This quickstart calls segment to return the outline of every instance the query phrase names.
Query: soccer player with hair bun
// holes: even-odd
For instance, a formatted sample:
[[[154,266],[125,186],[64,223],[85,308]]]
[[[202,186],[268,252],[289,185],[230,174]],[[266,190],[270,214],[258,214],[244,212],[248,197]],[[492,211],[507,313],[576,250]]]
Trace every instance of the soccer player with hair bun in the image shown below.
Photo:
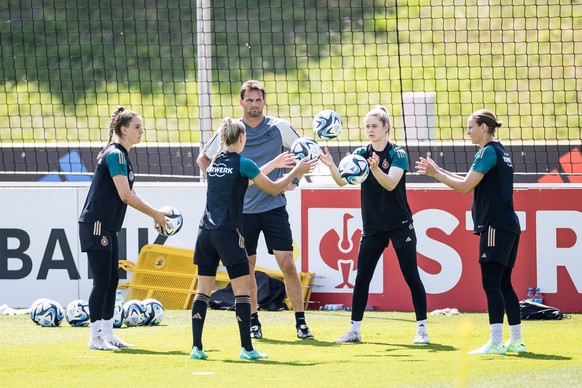
[[[98,156],[98,161],[89,191],[79,219],[79,232],[81,251],[87,253],[89,267],[93,276],[93,285],[89,300],[91,337],[88,345],[89,349],[110,351],[133,346],[119,339],[113,332],[114,313],[116,292],[119,280],[118,270],[119,250],[117,233],[121,230],[128,205],[153,218],[156,225],[167,226],[166,218],[167,214],[153,208],[133,190],[134,174],[128,153],[133,146],[140,143],[144,131],[141,116],[119,105],[110,118],[108,143]],[[114,134],[118,142],[112,142]]]
[[[388,140],[392,127],[391,121],[384,106],[377,106],[364,117],[365,131],[371,143],[353,152],[367,159],[370,169],[370,174],[361,184],[361,208],[363,223],[363,232],[358,253],[357,266],[357,274],[352,299],[351,325],[347,333],[335,341],[339,343],[354,342],[361,342],[360,330],[369,294],[369,287],[378,262],[391,240],[396,253],[401,271],[410,290],[415,313],[417,329],[413,344],[426,344],[430,342],[427,330],[427,306],[425,289],[420,277],[417,263],[416,238],[411,211],[406,196],[406,172],[408,168],[408,158],[404,149]],[[329,168],[334,181],[340,186],[348,184],[341,179],[339,171],[327,147],[319,159]]]
[[[521,353],[526,351],[521,331],[521,320],[519,300],[512,286],[511,277],[516,260],[521,230],[518,218],[514,210],[513,197],[513,166],[511,158],[501,143],[494,140],[496,129],[502,125],[491,110],[481,109],[472,113],[468,118],[467,133],[473,143],[480,147],[475,156],[469,172],[465,176],[452,173],[438,166],[436,162],[429,157],[420,159],[416,163],[416,169],[421,174],[433,177],[442,183],[463,194],[473,191],[472,215],[474,226],[474,234],[479,235],[479,258],[482,280],[482,285],[486,295],[490,327],[490,340],[483,346],[468,353],[471,354],[503,354],[509,351]],[[507,316],[510,330],[510,339],[504,344],[502,338],[504,312]]]
[[[277,195],[287,188],[292,179],[311,171],[318,161],[305,158],[297,163],[289,173],[273,182],[266,174],[277,168],[286,167],[293,162],[293,156],[287,152],[281,153],[260,169],[253,161],[241,155],[246,143],[246,127],[241,121],[226,117],[223,122],[220,133],[220,146],[221,152],[216,154],[208,165],[206,171],[208,180],[207,187],[206,205],[200,224],[194,254],[194,262],[198,267],[198,287],[192,308],[192,322],[193,344],[190,359],[208,359],[202,344],[202,333],[210,295],[214,288],[217,270],[220,261],[226,267],[232,286],[235,297],[235,310],[241,343],[240,359],[249,360],[267,358],[267,355],[257,351],[252,344],[250,328],[251,320],[250,287],[250,274],[249,261],[242,232],[244,197],[250,182],[254,183],[262,190],[270,195]]]

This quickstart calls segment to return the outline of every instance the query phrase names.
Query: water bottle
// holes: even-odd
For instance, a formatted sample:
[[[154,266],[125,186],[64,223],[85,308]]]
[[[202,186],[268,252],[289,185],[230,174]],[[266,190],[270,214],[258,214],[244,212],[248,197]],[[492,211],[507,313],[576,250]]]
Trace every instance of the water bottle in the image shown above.
[[[539,287],[537,287],[534,296],[534,301],[538,303],[542,304],[543,299],[541,291]]]
[[[330,311],[340,311],[344,310],[344,305],[342,304],[327,304],[324,306],[322,306],[321,310]]]
[[[534,294],[533,289],[534,288],[530,287],[529,286],[526,299],[529,301],[534,301]]]
[[[119,305],[123,305],[124,301],[124,298],[121,290],[117,290],[115,302],[116,305],[121,304]]]

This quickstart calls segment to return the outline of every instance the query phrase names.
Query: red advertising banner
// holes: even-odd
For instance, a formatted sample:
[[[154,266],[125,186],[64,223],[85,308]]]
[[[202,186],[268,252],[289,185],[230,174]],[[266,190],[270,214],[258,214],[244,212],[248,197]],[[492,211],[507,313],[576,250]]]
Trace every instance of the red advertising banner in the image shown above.
[[[516,267],[513,272],[513,283],[519,298],[524,300],[528,287],[540,287],[544,297],[543,302],[569,312],[582,312],[582,213],[581,188],[555,189],[528,189],[514,191],[515,210],[520,220],[522,231]],[[460,194],[449,189],[408,189],[408,195],[418,241],[418,266],[427,294],[429,310],[453,307],[465,311],[486,311],[486,299],[482,288],[478,258],[478,236],[473,234],[470,211],[472,196]],[[329,303],[341,303],[350,307],[357,268],[357,255],[361,233],[360,192],[358,188],[343,189],[324,189],[302,190],[302,270],[316,273],[317,277],[311,298],[323,305]],[[379,310],[393,310],[412,311],[411,295],[402,275],[393,249],[390,244],[379,263],[371,284],[368,304]]]

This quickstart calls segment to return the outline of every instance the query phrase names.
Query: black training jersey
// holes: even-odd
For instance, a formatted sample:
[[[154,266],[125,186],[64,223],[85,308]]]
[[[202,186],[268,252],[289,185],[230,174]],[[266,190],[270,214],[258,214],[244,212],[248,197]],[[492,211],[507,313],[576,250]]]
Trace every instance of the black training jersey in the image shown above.
[[[224,151],[220,153],[213,164],[207,171],[207,194],[205,211],[200,222],[200,227],[209,230],[235,230],[241,227],[244,197],[249,184],[249,179],[254,179],[260,172],[258,166],[251,160],[236,153]]]
[[[518,218],[514,210],[513,197],[513,165],[510,157],[500,142],[492,141],[487,144],[476,153],[471,169],[485,174],[482,180],[474,189],[474,193],[472,209],[472,214],[474,225],[474,233],[479,234],[489,226],[495,229],[520,234],[520,227]]]
[[[406,191],[406,174],[405,172],[396,187],[391,191],[386,190],[376,179],[371,172],[366,180],[361,184],[361,203],[364,233],[375,231],[389,231],[409,226],[412,222],[412,214],[407,200]],[[380,159],[379,167],[386,175],[392,166],[401,168],[406,172],[408,169],[408,158],[406,152],[399,146],[389,142],[383,151],[373,151],[372,143],[353,152],[362,156],[367,159],[372,156],[372,152],[376,153]]]
[[[80,216],[79,222],[88,223],[99,221],[105,229],[113,232],[118,232],[122,226],[127,208],[127,204],[122,201],[114,184],[113,177],[117,175],[122,175],[127,176],[130,189],[132,189],[134,181],[134,175],[131,163],[129,159],[127,150],[121,145],[117,143],[112,143],[106,149],[98,161],[86,201]]]

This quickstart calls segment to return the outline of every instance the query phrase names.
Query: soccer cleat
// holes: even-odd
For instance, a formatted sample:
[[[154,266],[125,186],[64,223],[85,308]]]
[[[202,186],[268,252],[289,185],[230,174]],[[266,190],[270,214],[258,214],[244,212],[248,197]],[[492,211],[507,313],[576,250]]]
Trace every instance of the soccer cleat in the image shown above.
[[[310,331],[307,325],[306,324],[302,324],[298,327],[297,328],[297,337],[301,339],[312,339],[315,337],[314,336]]]
[[[240,359],[243,360],[251,360],[264,359],[268,358],[268,355],[263,353],[258,352],[254,347],[251,351],[247,351],[243,346],[241,349],[240,355]]]
[[[345,335],[339,338],[334,342],[339,343],[356,343],[361,342],[361,335],[358,331],[358,333],[350,331],[348,331]]]
[[[107,351],[111,351],[118,350],[119,348],[107,342],[100,337],[94,338],[92,337],[90,340],[88,345],[89,349],[94,350]]]
[[[105,342],[109,343],[109,344],[121,349],[124,348],[131,348],[135,346],[135,345],[127,343],[118,338],[118,337],[114,335],[112,336],[106,337],[102,337]]]
[[[192,349],[190,356],[190,360],[191,359],[203,360],[208,359],[208,355],[206,354],[204,350],[200,350],[195,345]]]
[[[522,338],[517,340],[508,340],[505,344],[504,346],[507,352],[513,352],[522,353],[526,352],[526,347]]]
[[[262,338],[262,330],[261,325],[254,325],[256,326],[251,326],[250,332],[251,338],[260,339]]]
[[[499,344],[493,343],[489,341],[483,346],[482,347],[475,350],[469,352],[468,354],[473,355],[495,354],[505,354],[506,352],[506,348],[501,344]]]
[[[429,344],[430,342],[429,336],[427,332],[417,332],[414,338],[413,343],[414,344]]]

